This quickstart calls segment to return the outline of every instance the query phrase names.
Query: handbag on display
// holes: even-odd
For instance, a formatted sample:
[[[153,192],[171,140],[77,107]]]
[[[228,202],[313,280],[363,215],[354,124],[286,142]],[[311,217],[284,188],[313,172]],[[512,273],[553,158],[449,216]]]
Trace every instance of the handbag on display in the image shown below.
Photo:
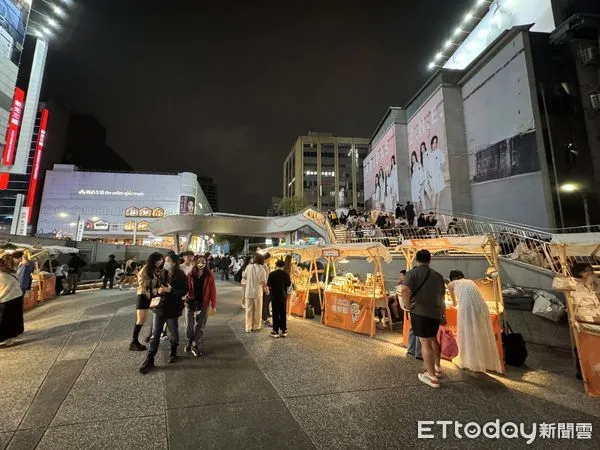
[[[528,355],[526,344],[521,333],[514,333],[507,322],[505,330],[502,333],[502,340],[504,356],[506,364],[517,367],[523,366]]]
[[[437,338],[440,345],[441,353],[441,357],[446,360],[450,361],[454,358],[458,356],[459,352],[458,345],[456,339],[453,334],[451,330],[450,330],[444,326],[440,326],[438,331]]]

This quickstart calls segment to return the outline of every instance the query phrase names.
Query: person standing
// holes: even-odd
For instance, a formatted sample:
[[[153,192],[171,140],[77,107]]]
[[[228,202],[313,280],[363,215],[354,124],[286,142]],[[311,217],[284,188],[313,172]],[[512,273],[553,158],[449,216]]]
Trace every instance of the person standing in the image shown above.
[[[5,254],[0,259],[0,346],[7,346],[11,345],[16,337],[22,334],[24,330],[23,309],[23,294],[15,270],[15,263],[12,255]]]
[[[68,268],[67,283],[67,289],[64,295],[72,295],[76,293],[77,286],[79,282],[83,268],[88,264],[80,257],[76,253],[72,253],[70,258],[67,264]]]
[[[188,293],[188,287],[187,278],[179,266],[178,256],[170,254],[165,257],[164,268],[160,276],[160,286],[158,289],[158,293],[160,300],[158,304],[154,309],[153,331],[148,350],[147,356],[139,370],[142,373],[147,373],[154,368],[154,364],[155,356],[158,351],[161,333],[166,322],[169,332],[171,349],[168,361],[170,363],[175,363],[177,356],[177,349],[179,342],[178,319],[181,316],[183,308],[183,297]]]
[[[406,204],[405,210],[406,216],[409,226],[414,226],[415,212],[414,205],[409,201],[407,201]]]
[[[402,296],[403,308],[410,311],[410,316],[413,332],[419,339],[426,371],[418,374],[419,380],[433,388],[439,388],[439,379],[441,375],[440,356],[440,348],[437,338],[438,331],[444,315],[445,309],[444,298],[446,289],[443,276],[430,267],[431,255],[428,250],[419,250],[416,255],[417,266],[407,272],[402,288]]]
[[[188,276],[188,293],[186,303],[186,318],[185,322],[187,343],[184,350],[186,354],[190,352],[196,357],[204,355],[204,332],[206,325],[209,311],[216,312],[216,286],[214,276],[208,268],[204,257],[200,257],[197,261],[195,266]]]
[[[281,260],[276,261],[276,270],[270,273],[267,281],[267,285],[270,291],[273,314],[273,330],[270,335],[274,338],[279,338],[281,330],[281,337],[287,337],[287,325],[286,302],[289,294],[289,290],[292,284],[290,276],[284,269],[286,264]]]
[[[271,327],[273,325],[268,321],[271,316],[270,309],[270,305],[271,301],[270,292],[266,291],[262,303],[262,314],[263,326],[267,327]],[[268,279],[270,272],[270,261],[271,255],[267,252],[264,256],[264,262],[263,266],[265,273],[265,280]]]
[[[474,281],[466,279],[460,270],[452,270],[449,275],[450,282],[448,286],[448,291],[452,299],[453,305],[458,307],[457,333],[459,354],[454,363],[460,368],[467,369],[477,372],[494,371],[502,374],[502,366],[496,344],[488,307],[478,287]]]
[[[159,296],[160,278],[164,260],[163,255],[157,252],[155,252],[149,255],[147,262],[139,272],[138,277],[136,316],[136,320],[133,332],[132,340],[129,347],[130,351],[145,351],[147,348],[139,342],[139,334],[147,318],[147,314],[149,309],[152,298]]]
[[[241,296],[242,308],[245,308],[245,283],[243,279],[243,275],[246,269],[252,262],[252,256],[247,256],[243,262],[239,270],[239,281],[242,287],[242,292]]]
[[[55,268],[55,292],[56,296],[60,296],[63,291],[63,283],[68,272],[68,268],[66,265],[58,263]]]
[[[229,255],[229,254],[224,255],[226,256],[221,257],[219,264],[219,266],[222,272],[221,277],[221,281],[228,281],[229,279],[229,274],[231,262]]]
[[[190,251],[186,251],[182,253],[182,257],[183,261],[180,265],[181,270],[183,271],[186,276],[187,276],[191,273],[195,266],[194,263],[194,259],[195,257],[194,252]]]
[[[16,274],[19,281],[20,287],[24,295],[31,289],[32,281],[32,276],[35,266],[33,262],[28,260],[25,254],[21,251],[17,251],[12,254],[12,258],[13,258],[16,269]]]
[[[261,329],[261,322],[263,294],[268,292],[266,272],[264,266],[265,260],[262,254],[258,253],[254,255],[253,263],[246,268],[243,275],[242,283],[245,287],[245,331],[248,333]]]
[[[115,259],[115,255],[109,255],[109,259],[105,265],[104,270],[103,286],[102,289],[107,289],[107,283],[112,290],[114,286],[114,281],[118,264]]]

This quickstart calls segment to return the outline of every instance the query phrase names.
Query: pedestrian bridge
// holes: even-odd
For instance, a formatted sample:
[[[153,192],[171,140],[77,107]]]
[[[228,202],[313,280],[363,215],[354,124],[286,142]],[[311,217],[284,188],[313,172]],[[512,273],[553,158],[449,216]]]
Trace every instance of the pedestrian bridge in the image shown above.
[[[306,209],[299,214],[287,216],[267,217],[220,213],[212,213],[204,215],[175,215],[167,216],[151,224],[149,229],[154,236],[186,236],[190,237],[196,234],[212,234],[257,237],[274,237],[281,238],[286,237],[302,228],[306,227],[312,230],[328,244],[335,242],[335,235],[325,216],[321,213],[311,209]]]

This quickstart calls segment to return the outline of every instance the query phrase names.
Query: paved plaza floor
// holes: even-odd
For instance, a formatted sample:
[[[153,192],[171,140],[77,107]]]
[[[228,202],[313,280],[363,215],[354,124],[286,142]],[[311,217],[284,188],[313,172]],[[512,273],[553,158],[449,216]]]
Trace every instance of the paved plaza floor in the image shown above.
[[[0,350],[0,449],[142,449],[255,448],[259,449],[358,448],[525,448],[525,439],[457,439],[452,428],[444,440],[440,425],[431,430],[436,439],[418,439],[418,421],[442,421],[475,422],[482,426],[492,421],[523,423],[528,433],[533,423],[546,424],[538,429],[569,437],[571,424],[592,424],[591,440],[581,440],[588,425],[573,425],[573,439],[545,439],[538,434],[532,448],[600,448],[600,399],[585,397],[581,383],[575,379],[569,353],[531,345],[527,369],[510,369],[506,377],[469,373],[444,362],[446,376],[439,391],[424,385],[416,378],[422,364],[406,355],[393,338],[370,338],[329,328],[310,320],[292,319],[289,325],[290,337],[276,340],[269,337],[267,329],[253,334],[244,334],[239,285],[219,282],[218,315],[209,317],[204,358],[183,357],[175,364],[166,364],[169,343],[163,343],[157,362],[158,369],[147,375],[137,373],[145,354],[127,351],[134,319],[134,292],[97,291],[56,299],[26,313],[26,332],[17,346]]]

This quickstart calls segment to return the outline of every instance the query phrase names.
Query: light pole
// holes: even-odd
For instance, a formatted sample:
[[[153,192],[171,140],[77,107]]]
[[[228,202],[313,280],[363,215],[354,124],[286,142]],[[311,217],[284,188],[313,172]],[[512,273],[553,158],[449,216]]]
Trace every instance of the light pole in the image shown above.
[[[582,196],[583,203],[584,209],[584,214],[586,226],[588,233],[591,229],[591,223],[589,213],[589,208],[586,194],[584,189],[579,185],[575,183],[564,183],[560,188],[561,191],[565,193],[573,193],[580,192]]]

